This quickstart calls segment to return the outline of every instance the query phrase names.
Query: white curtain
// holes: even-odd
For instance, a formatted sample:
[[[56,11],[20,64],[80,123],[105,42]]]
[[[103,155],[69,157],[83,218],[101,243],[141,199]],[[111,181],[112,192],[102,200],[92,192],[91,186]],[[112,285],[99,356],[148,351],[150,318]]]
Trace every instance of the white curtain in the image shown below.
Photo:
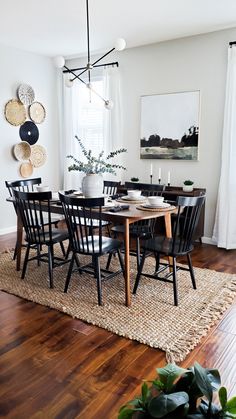
[[[221,173],[218,193],[218,197],[215,222],[213,233],[213,239],[217,242],[217,246],[228,249],[236,249],[236,47],[232,46],[228,51],[228,63],[226,89],[226,94],[224,116],[223,134],[222,143],[222,154]]]
[[[81,93],[81,88],[85,89],[89,92],[83,84],[75,80],[71,88],[66,87],[63,81],[63,113],[62,117],[64,121],[63,126],[62,146],[61,151],[64,157],[63,165],[64,181],[64,189],[78,189],[84,174],[77,171],[68,172],[68,166],[73,162],[65,156],[72,155],[79,159],[83,158],[81,151],[75,139],[75,135],[82,139],[86,148],[94,148],[92,151],[96,156],[103,148],[106,154],[117,148],[123,147],[121,142],[122,134],[122,123],[120,97],[120,83],[119,72],[117,68],[105,68],[97,72],[93,72],[92,81],[102,80],[102,91],[98,92],[106,99],[111,99],[114,104],[113,110],[107,110],[104,106],[103,101],[98,98],[93,93],[91,96],[92,103],[97,102],[98,106],[95,111],[98,118],[97,121],[98,135],[102,137],[101,141],[92,146],[90,141],[86,145],[86,139],[89,134],[84,127],[82,119],[85,117],[83,111],[84,97]],[[121,160],[119,158],[119,164],[122,164]],[[65,74],[64,79],[69,77]],[[96,134],[96,124],[95,126],[95,136]],[[111,174],[108,179],[112,179]]]
[[[113,109],[110,111],[104,108],[104,148],[108,154],[111,150],[117,149],[123,147],[122,141],[123,137],[123,124],[121,108],[121,95],[120,78],[119,69],[116,67],[108,67],[103,70],[104,86],[104,97],[111,99],[114,105]]]

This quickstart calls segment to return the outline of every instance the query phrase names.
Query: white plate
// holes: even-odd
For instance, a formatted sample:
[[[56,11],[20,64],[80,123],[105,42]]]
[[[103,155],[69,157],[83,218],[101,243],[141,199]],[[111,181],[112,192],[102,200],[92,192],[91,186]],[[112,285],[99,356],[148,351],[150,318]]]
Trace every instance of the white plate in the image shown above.
[[[144,207],[152,209],[159,208],[167,208],[171,206],[171,205],[167,203],[164,203],[162,204],[155,205],[151,204],[153,205],[149,204],[143,204]]]
[[[124,196],[122,196],[121,199],[124,200],[122,199],[130,201],[136,201],[140,200],[141,201],[146,200],[146,197],[142,196],[139,196],[135,198],[132,198],[126,195]]]

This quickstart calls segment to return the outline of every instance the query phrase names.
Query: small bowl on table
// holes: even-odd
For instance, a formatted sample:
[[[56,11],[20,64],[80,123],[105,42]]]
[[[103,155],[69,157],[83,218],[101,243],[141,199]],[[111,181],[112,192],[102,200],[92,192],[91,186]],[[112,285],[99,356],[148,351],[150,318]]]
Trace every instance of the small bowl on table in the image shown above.
[[[128,190],[127,193],[129,198],[132,199],[139,199],[141,196],[141,190]]]
[[[37,185],[36,188],[37,192],[45,192],[49,191],[49,186],[47,185]]]
[[[151,197],[147,197],[148,203],[149,205],[156,206],[162,206],[164,202],[164,197],[160,196],[149,196]]]

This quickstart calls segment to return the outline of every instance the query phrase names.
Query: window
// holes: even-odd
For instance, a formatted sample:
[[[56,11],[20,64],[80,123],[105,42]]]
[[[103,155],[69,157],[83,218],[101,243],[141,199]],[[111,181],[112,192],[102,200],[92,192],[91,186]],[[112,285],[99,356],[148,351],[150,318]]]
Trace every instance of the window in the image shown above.
[[[81,138],[86,149],[91,149],[93,153],[100,152],[104,147],[104,102],[96,95],[87,88],[84,84],[80,83],[78,86],[78,129],[79,137]],[[99,95],[103,96],[103,80],[99,80],[93,81],[92,85],[94,89]]]

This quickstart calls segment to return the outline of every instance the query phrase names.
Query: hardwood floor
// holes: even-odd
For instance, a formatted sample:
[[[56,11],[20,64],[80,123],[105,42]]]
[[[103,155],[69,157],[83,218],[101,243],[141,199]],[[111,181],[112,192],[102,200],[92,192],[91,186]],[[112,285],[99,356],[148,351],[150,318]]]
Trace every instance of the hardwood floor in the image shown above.
[[[120,406],[140,392],[140,385],[143,379],[152,379],[155,375],[155,368],[166,363],[163,352],[113,334],[103,329],[88,325],[61,313],[0,291],[0,417],[21,419],[30,418],[41,419],[98,418],[105,419],[116,418]],[[182,365],[189,366],[196,360],[204,366],[219,368],[223,382],[227,387],[230,394],[236,394],[236,305],[232,305],[221,321],[188,357]],[[207,245],[197,245],[192,255],[194,266],[232,273],[236,273],[236,251],[228,251]],[[14,234],[6,237],[0,237],[0,251],[14,246],[15,240]]]

